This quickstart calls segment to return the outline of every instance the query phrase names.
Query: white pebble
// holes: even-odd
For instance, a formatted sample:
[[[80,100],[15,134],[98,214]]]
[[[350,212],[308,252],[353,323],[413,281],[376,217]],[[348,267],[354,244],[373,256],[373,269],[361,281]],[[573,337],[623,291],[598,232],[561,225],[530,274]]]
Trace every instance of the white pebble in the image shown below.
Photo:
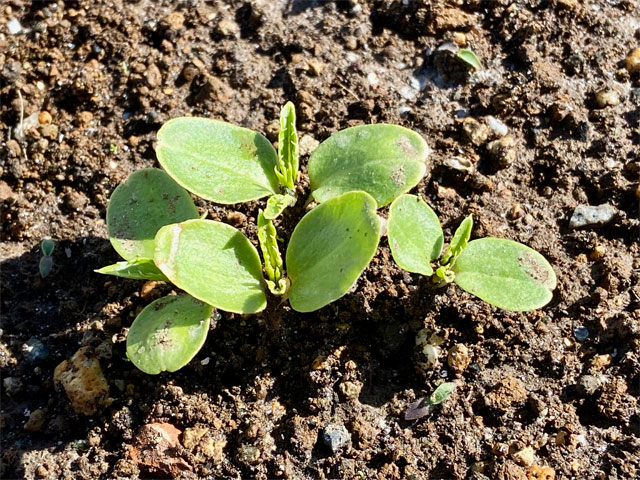
[[[7,23],[7,25],[10,34],[15,35],[19,34],[23,29],[20,23],[17,19],[13,18]]]
[[[508,127],[501,121],[492,116],[488,116],[487,121],[490,128],[497,134],[501,136],[507,135],[508,131]]]

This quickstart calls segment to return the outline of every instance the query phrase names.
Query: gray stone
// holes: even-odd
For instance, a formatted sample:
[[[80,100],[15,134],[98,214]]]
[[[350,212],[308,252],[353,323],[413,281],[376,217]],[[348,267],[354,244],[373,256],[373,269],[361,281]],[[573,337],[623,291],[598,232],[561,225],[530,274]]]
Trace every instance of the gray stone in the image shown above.
[[[578,380],[576,387],[578,393],[584,396],[588,396],[592,395],[599,389],[603,386],[607,379],[602,375],[582,375]]]
[[[617,209],[609,204],[603,204],[598,206],[580,205],[575,209],[570,220],[569,225],[572,229],[594,226],[600,226],[608,223],[613,220],[617,213]]]
[[[347,447],[351,442],[351,436],[344,425],[334,424],[328,424],[324,429],[321,436],[322,442],[335,454],[341,449]]]

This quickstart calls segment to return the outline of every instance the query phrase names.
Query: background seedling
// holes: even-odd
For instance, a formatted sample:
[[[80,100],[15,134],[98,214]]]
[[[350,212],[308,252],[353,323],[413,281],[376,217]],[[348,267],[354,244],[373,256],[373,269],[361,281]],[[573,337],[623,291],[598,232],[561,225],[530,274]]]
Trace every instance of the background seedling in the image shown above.
[[[480,61],[472,50],[467,48],[462,48],[457,51],[456,56],[471,66],[476,70],[482,70],[482,65]]]
[[[422,397],[413,402],[405,412],[405,420],[417,420],[431,413],[435,406],[447,400],[451,395],[457,386],[456,382],[445,382],[437,387],[436,389],[428,398]]]
[[[52,253],[55,247],[55,242],[51,239],[44,239],[40,245],[42,256],[39,263],[39,271],[42,278],[44,278],[49,275],[52,269],[53,265]]]

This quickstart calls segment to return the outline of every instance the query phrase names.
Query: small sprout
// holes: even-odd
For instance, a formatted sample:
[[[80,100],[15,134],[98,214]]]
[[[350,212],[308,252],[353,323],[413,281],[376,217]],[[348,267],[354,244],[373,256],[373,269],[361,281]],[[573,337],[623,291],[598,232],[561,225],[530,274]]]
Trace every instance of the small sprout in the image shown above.
[[[50,274],[53,267],[53,263],[52,254],[55,247],[55,242],[51,239],[47,238],[42,241],[40,245],[40,248],[43,256],[41,258],[39,264],[39,271],[42,278],[44,278]]]
[[[288,207],[295,205],[297,200],[295,196],[287,194],[277,194],[270,197],[267,202],[267,206],[264,212],[264,218],[268,220],[273,220],[277,218]]]
[[[267,273],[267,284],[271,292],[275,295],[281,296],[286,293],[288,285],[287,279],[283,278],[283,261],[279,250],[278,245],[275,227],[271,219],[266,219],[264,213],[260,210],[258,216],[258,237],[264,261],[265,269]]]
[[[42,254],[45,256],[51,256],[55,247],[55,243],[52,239],[48,238],[47,238],[42,241],[40,246],[41,248]]]
[[[445,382],[437,387],[435,391],[429,396],[429,401],[432,405],[436,405],[441,403],[448,399],[457,386],[455,382]]]
[[[118,146],[112,143],[109,146],[109,152],[112,154],[116,155],[118,152]]]
[[[435,406],[447,400],[455,389],[457,385],[455,382],[446,382],[437,387],[435,391],[427,398],[423,397],[419,398],[410,405],[405,412],[404,418],[409,421],[412,420],[416,420],[428,415],[433,411]]]
[[[298,177],[299,162],[298,139],[296,128],[296,119],[295,108],[292,102],[287,102],[281,110],[280,117],[280,129],[278,139],[278,163],[275,169],[275,173],[279,181],[281,186],[293,191]]]
[[[478,71],[483,69],[482,65],[480,61],[472,50],[467,48],[462,48],[457,51],[456,56],[471,66]]]

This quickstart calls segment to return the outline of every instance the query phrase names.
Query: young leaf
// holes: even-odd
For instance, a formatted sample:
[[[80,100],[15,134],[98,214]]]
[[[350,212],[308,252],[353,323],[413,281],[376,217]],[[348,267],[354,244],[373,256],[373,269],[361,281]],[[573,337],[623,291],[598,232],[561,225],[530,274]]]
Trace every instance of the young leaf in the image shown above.
[[[456,54],[458,58],[459,58],[471,66],[476,70],[482,70],[482,65],[480,61],[475,54],[471,49],[464,48],[459,50]]]
[[[294,196],[287,194],[277,194],[272,196],[268,199],[266,208],[264,212],[264,219],[271,220],[275,219],[288,207],[295,205],[297,200]]]
[[[103,267],[100,269],[94,271],[98,273],[111,275],[133,279],[142,279],[158,281],[168,281],[168,280],[157,267],[153,261],[149,259],[136,259],[138,260],[124,261]]]
[[[154,261],[162,273],[174,284],[196,298],[224,311],[247,314],[259,312],[266,307],[266,299],[263,288],[262,266],[256,249],[240,231],[226,224],[214,221],[197,219],[163,227],[157,232]]]
[[[206,338],[208,332],[212,307],[199,301],[188,295],[183,294],[175,296],[166,296],[156,300],[147,306],[137,317],[131,326],[127,335],[126,348],[127,356],[139,369],[148,374],[157,374],[164,371],[174,372],[190,362],[201,348]]]
[[[436,405],[441,403],[448,399],[457,386],[455,382],[445,382],[438,386],[434,392],[430,395],[429,400],[430,405]]]
[[[281,110],[280,117],[280,128],[278,140],[278,164],[275,169],[275,173],[281,185],[293,190],[297,179],[299,165],[298,138],[296,128],[296,119],[295,108],[292,102],[287,102]]]
[[[274,226],[272,220],[266,219],[261,209],[258,215],[258,236],[261,249],[268,278],[267,283],[271,292],[275,295],[282,295],[286,292],[287,286],[286,280],[282,278],[283,270],[283,264],[281,255],[278,246],[275,227]]]
[[[42,241],[40,246],[41,248],[42,254],[45,256],[51,256],[55,247],[55,243],[52,239],[48,238],[47,238],[43,240]]]
[[[151,168],[139,170],[130,175],[127,180],[116,188],[110,198],[106,214],[109,239],[115,250],[126,260],[135,260],[140,258],[153,259],[155,246],[154,239],[156,233],[162,226],[198,217],[198,212],[189,194],[166,174],[163,170]]]
[[[551,266],[543,256],[534,250],[522,244],[509,240],[489,237],[471,241],[458,257],[452,268],[455,274],[455,282],[464,290],[501,309],[515,311],[526,311],[542,307],[550,301],[556,285],[556,276]]]
[[[231,204],[253,200],[277,193],[278,189],[277,180],[274,170],[277,163],[277,155],[271,143],[262,135],[254,131],[224,122],[204,118],[188,117],[179,117],[166,122],[158,132],[157,157],[164,169],[183,187],[202,198],[223,204]]]
[[[394,261],[402,268],[410,272],[423,274],[428,276],[433,274],[433,269],[430,264],[431,261],[437,259],[442,251],[443,241],[443,233],[437,215],[419,196],[405,194],[398,197],[392,204],[390,208],[387,226],[387,234]]]
[[[308,169],[313,198],[320,203],[349,191],[365,191],[374,197],[379,207],[389,204],[399,195],[406,192],[415,186],[425,174],[427,157],[430,151],[424,139],[413,131],[396,125],[384,124],[375,124],[348,128],[333,135],[319,146],[312,154],[309,160]]]
[[[466,246],[470,236],[473,225],[473,220],[472,215],[470,215],[464,219],[456,230],[453,238],[442,259],[441,264],[452,266],[456,261],[456,259]]]
[[[289,300],[292,308],[300,312],[308,312],[316,310],[343,296],[353,285],[374,256],[380,238],[380,222],[376,213],[377,205],[374,199],[366,192],[359,191],[347,193],[327,201],[307,213],[297,225],[291,237],[286,254],[287,271],[291,283]]]

